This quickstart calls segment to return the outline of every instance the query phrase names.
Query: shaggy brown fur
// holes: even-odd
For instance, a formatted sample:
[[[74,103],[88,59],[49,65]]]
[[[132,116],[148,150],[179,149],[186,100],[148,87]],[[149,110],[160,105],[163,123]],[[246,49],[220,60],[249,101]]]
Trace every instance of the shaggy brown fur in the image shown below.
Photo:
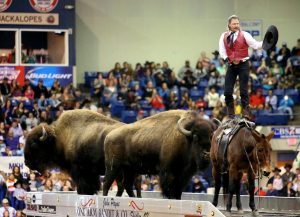
[[[29,133],[26,143],[25,150],[25,163],[29,168],[43,172],[46,168],[55,167],[59,167],[70,175],[78,188],[77,190],[79,194],[94,194],[100,189],[99,175],[105,174],[104,155],[103,147],[105,138],[108,133],[124,124],[89,110],[71,110],[63,113],[53,125],[49,125],[43,124],[36,127]],[[46,131],[45,140],[41,141],[40,139],[43,135],[43,127]]]
[[[162,193],[165,197],[180,199],[183,190],[194,173],[199,169],[205,169],[210,161],[202,155],[204,151],[209,151],[210,145],[210,140],[214,127],[212,122],[201,119],[194,112],[181,110],[174,110],[160,113],[129,125],[122,126],[108,134],[105,141],[106,174],[103,192],[105,196],[117,174],[121,172],[125,173],[124,186],[127,191],[132,193],[128,196],[134,196],[131,188],[135,174],[155,174],[159,173]],[[186,136],[178,130],[177,123],[181,119],[182,125],[186,130],[191,131],[192,135]]]

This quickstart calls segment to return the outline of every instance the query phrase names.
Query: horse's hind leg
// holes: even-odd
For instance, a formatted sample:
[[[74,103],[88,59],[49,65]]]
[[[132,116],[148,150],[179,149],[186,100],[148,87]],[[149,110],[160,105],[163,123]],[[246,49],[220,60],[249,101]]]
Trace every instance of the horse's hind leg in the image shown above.
[[[221,186],[221,175],[218,169],[220,169],[215,166],[216,165],[213,165],[213,169],[212,173],[214,178],[215,183],[215,187],[214,196],[212,204],[215,206],[219,205],[218,204],[218,198]]]
[[[227,212],[231,212],[232,203],[232,199],[235,192],[236,192],[237,176],[237,169],[231,166],[229,170],[229,194],[227,202],[226,209]]]
[[[239,212],[242,213],[242,207],[240,195],[240,181],[243,175],[243,173],[238,173],[238,176],[236,180],[235,179],[236,193],[236,205]]]

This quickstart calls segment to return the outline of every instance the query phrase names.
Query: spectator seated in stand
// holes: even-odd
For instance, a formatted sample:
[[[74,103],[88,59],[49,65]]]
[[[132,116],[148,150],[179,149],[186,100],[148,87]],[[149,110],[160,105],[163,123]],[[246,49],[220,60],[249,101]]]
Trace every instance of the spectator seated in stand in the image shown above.
[[[280,102],[279,105],[278,110],[280,111],[287,112],[289,114],[290,120],[293,120],[294,116],[293,118],[293,112],[292,108],[294,107],[294,102],[290,97],[286,95]]]
[[[250,97],[250,107],[254,109],[263,109],[264,107],[265,102],[265,98],[262,94],[262,90],[261,89],[257,89],[255,94],[252,94]]]

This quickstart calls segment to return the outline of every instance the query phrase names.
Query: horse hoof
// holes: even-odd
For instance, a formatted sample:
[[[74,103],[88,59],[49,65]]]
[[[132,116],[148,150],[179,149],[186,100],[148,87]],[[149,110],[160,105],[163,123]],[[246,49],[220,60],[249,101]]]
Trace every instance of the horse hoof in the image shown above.
[[[241,209],[240,209],[236,212],[239,214],[244,214],[244,211]]]

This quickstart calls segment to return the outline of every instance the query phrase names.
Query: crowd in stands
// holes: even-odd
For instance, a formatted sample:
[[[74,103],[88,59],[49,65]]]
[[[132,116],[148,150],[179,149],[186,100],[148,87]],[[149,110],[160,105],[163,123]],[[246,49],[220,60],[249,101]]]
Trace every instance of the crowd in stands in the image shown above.
[[[46,88],[41,78],[36,86],[32,85],[26,78],[24,86],[19,85],[16,80],[9,81],[8,78],[4,78],[0,85],[0,156],[22,156],[28,132],[34,127],[41,123],[51,123],[59,117],[65,110],[76,109],[90,109],[106,115],[121,118],[125,122],[131,122],[123,118],[120,108],[125,111],[133,111],[135,115],[135,121],[162,111],[172,109],[188,109],[197,110],[204,119],[214,118],[222,119],[224,115],[225,102],[223,92],[226,70],[227,66],[219,56],[218,51],[214,51],[212,60],[203,51],[194,66],[187,59],[177,73],[169,66],[168,62],[158,63],[147,61],[143,64],[137,63],[134,68],[129,62],[116,63],[112,70],[106,73],[97,73],[97,78],[93,79],[91,83],[86,84],[91,86],[88,96],[72,84],[62,87],[57,79],[51,88]],[[284,42],[281,48],[277,48],[267,53],[257,49],[251,54],[249,63],[251,67],[249,87],[250,105],[254,111],[280,111],[288,114],[293,120],[293,106],[298,103],[298,95],[294,98],[282,91],[289,90],[297,90],[300,86],[300,39],[298,39],[297,44],[291,51]],[[72,189],[71,184],[63,185],[57,177],[48,177],[40,176],[42,180],[36,180],[36,190],[44,190],[55,189],[58,185],[60,190],[65,189]],[[200,192],[205,192],[207,187],[213,185],[205,181],[202,176],[195,176],[189,191]],[[241,106],[239,92],[239,86],[237,83],[234,94],[236,114],[241,114]],[[155,178],[143,180],[143,189],[157,189]],[[13,184],[11,189],[18,189],[15,175],[10,175],[9,179]],[[291,187],[289,183],[285,182],[283,186],[290,186],[286,189],[294,189],[295,195],[299,194],[299,186],[295,189]],[[35,179],[36,174],[32,173],[28,177]],[[9,194],[9,201],[13,201],[13,194]],[[32,190],[30,183],[25,190]]]
[[[255,193],[256,195],[263,196],[271,196],[292,197],[300,197],[300,168],[296,168],[295,172],[296,173],[292,172],[292,165],[288,163],[286,163],[284,167],[285,173],[280,173],[282,172],[280,168],[276,167],[275,167],[273,171],[273,176],[268,180],[266,188],[262,188],[262,186],[260,189],[256,188]],[[244,174],[243,178],[242,178],[240,191],[242,195],[248,195],[248,187],[247,174]]]

